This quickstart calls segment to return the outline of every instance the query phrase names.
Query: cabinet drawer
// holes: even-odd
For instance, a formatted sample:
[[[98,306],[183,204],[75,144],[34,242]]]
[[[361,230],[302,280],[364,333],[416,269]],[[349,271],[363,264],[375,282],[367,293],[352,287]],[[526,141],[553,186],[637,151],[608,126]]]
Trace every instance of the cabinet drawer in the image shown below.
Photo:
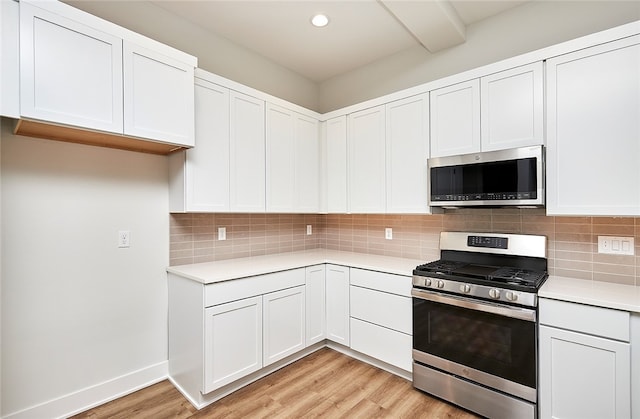
[[[407,371],[411,371],[412,367],[412,339],[410,335],[395,331],[356,319],[351,318],[350,324],[351,332],[351,347],[352,349]]]
[[[232,280],[207,285],[205,288],[205,307],[209,307],[215,305],[272,292],[305,284],[305,268],[296,269]]]
[[[355,286],[351,286],[350,291],[350,306],[351,316],[365,321],[408,334],[412,334],[412,302],[411,298]]]
[[[629,312],[561,301],[541,298],[539,305],[539,315],[541,324],[623,341],[629,342],[630,338],[630,316]]]
[[[356,285],[362,287],[368,288],[399,295],[409,297],[411,296],[412,280],[410,276],[397,275],[360,269],[351,268],[350,277],[350,281],[351,285]]]

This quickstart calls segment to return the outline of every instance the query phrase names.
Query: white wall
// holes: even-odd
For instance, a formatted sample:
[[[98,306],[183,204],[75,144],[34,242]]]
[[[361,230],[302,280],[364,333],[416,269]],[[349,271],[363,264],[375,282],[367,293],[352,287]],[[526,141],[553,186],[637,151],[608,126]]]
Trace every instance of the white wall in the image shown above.
[[[52,417],[127,390],[127,386],[139,386],[166,376],[167,344],[167,289],[165,268],[168,264],[169,230],[168,199],[168,165],[166,157],[15,136],[10,132],[9,121],[3,120],[0,172],[1,207],[2,313],[2,416],[8,415],[58,398],[62,399],[15,417]],[[117,230],[131,230],[131,248],[117,249]]]
[[[320,84],[319,112],[324,113],[468,70],[518,55],[614,27],[640,19],[640,1],[571,0],[567,1],[533,1],[468,27],[466,43],[432,54],[420,47],[415,47],[326,81]]]

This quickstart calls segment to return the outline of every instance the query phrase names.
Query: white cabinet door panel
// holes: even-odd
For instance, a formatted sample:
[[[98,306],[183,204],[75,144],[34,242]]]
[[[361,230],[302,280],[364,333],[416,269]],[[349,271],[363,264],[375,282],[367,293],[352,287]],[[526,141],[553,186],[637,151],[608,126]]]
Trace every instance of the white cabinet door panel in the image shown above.
[[[427,160],[429,156],[429,97],[427,93],[390,103],[386,105],[386,212],[391,213],[426,213],[430,211],[427,202]]]
[[[24,2],[20,2],[20,79],[21,115],[24,117],[118,133],[123,133],[122,40],[34,6]]]
[[[326,309],[325,276],[325,265],[311,266],[305,269],[306,284],[305,293],[306,329],[306,346],[323,341],[326,336]]]
[[[582,419],[621,418],[629,418],[631,414],[630,371],[630,344],[544,326],[540,326],[540,418],[578,418]]]
[[[348,213],[347,199],[348,195],[347,187],[348,183],[347,164],[347,120],[346,116],[342,116],[326,121],[326,152],[327,156],[326,160],[327,194],[327,209],[328,213]]]
[[[350,286],[350,316],[368,322],[408,334],[412,334],[412,302],[411,298],[387,293],[375,290],[354,286]]]
[[[195,89],[196,113],[196,137],[197,147],[186,151],[186,188],[187,210],[204,212],[229,211],[229,89],[214,84],[197,78]]]
[[[294,208],[295,184],[295,149],[296,143],[294,118],[295,112],[268,103],[266,110],[266,211],[271,212],[292,212]]]
[[[544,144],[543,71],[543,62],[537,62],[530,65],[519,67],[481,78],[481,151],[489,151]]]
[[[640,125],[638,116],[640,112],[640,35],[547,60],[547,215],[640,215]]]
[[[350,338],[349,321],[349,267],[333,265],[326,265],[326,271],[327,319],[327,339],[349,347]]]
[[[320,164],[319,122],[315,119],[297,113],[294,120],[295,126],[296,139],[295,146],[295,173],[293,177],[295,180],[295,212],[302,213],[317,213],[320,208]]]
[[[231,211],[238,212],[265,212],[265,101],[236,92],[230,92],[230,201]]]
[[[353,318],[351,318],[351,348],[357,351],[407,371],[412,371],[412,336],[404,333],[389,329]]]
[[[194,68],[188,65],[132,43],[124,42],[124,89],[125,93],[124,112],[124,134],[189,146],[194,146]]]
[[[348,136],[349,152],[348,156],[349,184],[349,210],[353,213],[385,213],[385,203],[386,199],[385,184],[385,106],[380,106],[349,114],[348,119]]]
[[[262,368],[262,297],[260,296],[207,308],[205,312],[205,331],[204,388],[203,393],[207,393]]]
[[[266,366],[298,351],[304,349],[305,345],[305,287],[301,286],[263,295],[263,339],[263,365]]]
[[[435,90],[430,92],[430,124],[431,157],[438,157],[476,152],[480,151],[480,81],[476,79]]]

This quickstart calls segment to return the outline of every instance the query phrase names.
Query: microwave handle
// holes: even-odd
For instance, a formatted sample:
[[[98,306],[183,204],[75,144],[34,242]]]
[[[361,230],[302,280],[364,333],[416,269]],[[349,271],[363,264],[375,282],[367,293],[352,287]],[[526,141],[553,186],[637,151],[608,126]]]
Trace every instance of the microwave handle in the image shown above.
[[[459,307],[508,317],[532,322],[536,322],[536,311],[529,309],[479,301],[461,297],[452,296],[430,291],[416,289],[414,288],[411,293],[413,297],[424,300],[447,304]]]

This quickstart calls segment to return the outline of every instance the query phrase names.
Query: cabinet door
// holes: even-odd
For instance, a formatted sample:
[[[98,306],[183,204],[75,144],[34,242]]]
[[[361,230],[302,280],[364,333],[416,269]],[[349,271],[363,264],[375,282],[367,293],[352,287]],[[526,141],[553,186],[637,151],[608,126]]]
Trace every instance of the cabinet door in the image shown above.
[[[540,418],[578,418],[582,419],[617,418],[629,418],[631,414],[630,369],[630,344],[545,326],[540,326]]]
[[[263,350],[263,365],[267,366],[305,348],[305,286],[300,286],[263,295],[263,331],[264,335]]]
[[[231,211],[238,212],[264,212],[265,206],[265,103],[261,100],[236,92],[230,92],[230,199]]]
[[[207,393],[234,381],[262,368],[262,297],[258,296],[207,308],[205,312],[205,337],[204,380],[203,393]]]
[[[53,13],[43,10],[25,2],[20,2],[20,112],[23,117],[117,133],[123,133],[122,40]]]
[[[427,202],[427,182],[428,178],[427,161],[429,154],[429,99],[428,94],[425,94],[394,102],[386,105],[386,212],[391,213],[429,213]]]
[[[320,164],[319,123],[317,119],[296,113],[294,118],[296,139],[295,144],[295,212],[300,213],[317,213],[320,209],[320,193],[319,189],[320,181]]]
[[[326,336],[326,317],[325,294],[325,265],[306,267],[305,312],[306,310],[306,347],[315,343],[323,341]]]
[[[347,200],[347,121],[346,116],[340,116],[326,121],[326,174],[327,178],[326,182],[327,192],[327,211],[330,213],[348,213]]]
[[[348,156],[349,186],[349,212],[354,213],[385,213],[385,106],[380,106],[348,115],[348,136],[349,152]]]
[[[488,151],[544,144],[543,101],[543,66],[541,61],[532,64],[512,69],[481,78],[481,151]]]
[[[327,338],[342,345],[349,346],[350,342],[349,313],[349,267],[333,265],[326,265],[326,318]]]
[[[640,124],[637,119],[640,114],[640,36],[633,36],[622,40],[585,49],[547,61],[547,213],[551,215],[640,215]]]
[[[470,153],[480,151],[480,81],[476,79],[435,90],[430,92],[430,123],[431,157],[437,157]]]
[[[124,42],[124,133],[128,135],[158,140],[190,147],[194,147],[194,67],[129,42]]]
[[[229,211],[229,89],[222,87],[201,79],[196,79],[195,92],[196,114],[196,137],[197,147],[186,150],[185,178],[186,200],[186,211],[214,212]]]
[[[295,112],[268,103],[266,111],[266,211],[271,212],[294,212],[295,183],[295,122]]]

